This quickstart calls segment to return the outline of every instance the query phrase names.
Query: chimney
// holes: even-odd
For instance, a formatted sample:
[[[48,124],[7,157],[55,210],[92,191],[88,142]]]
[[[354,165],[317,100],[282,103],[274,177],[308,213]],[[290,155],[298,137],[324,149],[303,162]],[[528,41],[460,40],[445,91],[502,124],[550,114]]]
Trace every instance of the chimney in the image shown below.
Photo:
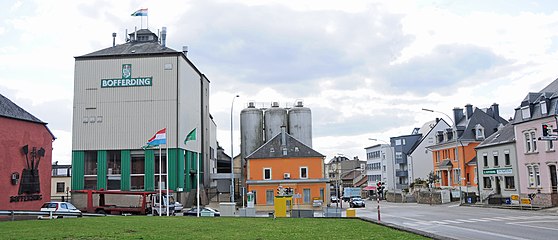
[[[115,39],[117,35],[117,33],[112,33],[113,41],[112,47],[113,46],[114,48],[115,44]]]
[[[464,114],[463,113],[463,109],[459,108],[457,108],[457,107],[453,109],[454,117],[454,122],[457,126],[457,124],[462,117],[463,119]]]
[[[164,49],[166,46],[166,39],[167,31],[166,27],[162,27],[161,38],[161,44]]]
[[[134,37],[133,41],[137,41],[137,27],[136,25],[134,33]]]
[[[286,136],[286,126],[281,126],[281,144],[282,146],[286,146],[286,141],[287,137]]]
[[[188,46],[183,46],[182,49],[183,54],[186,56],[188,51]]]
[[[499,105],[497,103],[493,103],[491,107],[493,115],[493,118],[496,119],[499,117]]]
[[[468,120],[472,115],[473,113],[473,106],[470,104],[469,104],[465,105],[465,106],[467,117]]]

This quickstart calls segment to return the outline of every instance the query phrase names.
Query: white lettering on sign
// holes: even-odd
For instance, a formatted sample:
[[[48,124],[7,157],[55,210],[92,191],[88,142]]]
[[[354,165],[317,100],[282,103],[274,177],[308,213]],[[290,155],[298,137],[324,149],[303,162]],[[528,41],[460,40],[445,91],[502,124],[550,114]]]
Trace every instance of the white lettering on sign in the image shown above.
[[[118,87],[124,87],[145,86],[152,86],[152,77],[142,77],[144,78],[139,78],[119,79],[102,79],[101,82],[101,88]]]

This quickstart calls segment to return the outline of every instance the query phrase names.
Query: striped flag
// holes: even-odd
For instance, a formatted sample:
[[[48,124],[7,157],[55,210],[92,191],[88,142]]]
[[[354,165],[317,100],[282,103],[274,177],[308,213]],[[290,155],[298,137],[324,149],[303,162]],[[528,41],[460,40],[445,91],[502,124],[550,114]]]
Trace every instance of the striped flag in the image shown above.
[[[147,145],[150,146],[157,146],[161,144],[166,144],[166,128],[162,128],[164,129],[159,130],[153,137],[148,140]]]
[[[148,8],[143,8],[145,9],[140,9],[131,14],[131,16],[148,16]]]

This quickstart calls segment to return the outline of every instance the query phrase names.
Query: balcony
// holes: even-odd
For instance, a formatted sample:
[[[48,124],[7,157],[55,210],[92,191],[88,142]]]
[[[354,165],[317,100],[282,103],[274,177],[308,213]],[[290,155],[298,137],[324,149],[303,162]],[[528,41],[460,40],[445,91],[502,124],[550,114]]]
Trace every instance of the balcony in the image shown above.
[[[408,171],[406,170],[396,170],[396,177],[408,177]]]
[[[407,164],[407,159],[405,158],[398,158],[400,159],[395,159],[395,163],[398,164]]]

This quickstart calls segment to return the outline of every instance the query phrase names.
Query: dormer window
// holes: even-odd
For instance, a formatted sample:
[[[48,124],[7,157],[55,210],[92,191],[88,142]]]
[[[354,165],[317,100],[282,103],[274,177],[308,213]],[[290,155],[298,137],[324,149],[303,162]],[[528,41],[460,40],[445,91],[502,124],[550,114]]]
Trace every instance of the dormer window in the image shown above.
[[[525,106],[521,108],[522,117],[523,119],[527,119],[531,117],[530,113],[530,109],[529,106]]]
[[[541,101],[540,104],[541,114],[546,115],[548,113],[547,108],[547,106],[546,101]]]
[[[479,124],[478,123],[475,127],[475,136],[476,140],[481,140],[485,139],[484,128],[485,127],[483,127]]]

